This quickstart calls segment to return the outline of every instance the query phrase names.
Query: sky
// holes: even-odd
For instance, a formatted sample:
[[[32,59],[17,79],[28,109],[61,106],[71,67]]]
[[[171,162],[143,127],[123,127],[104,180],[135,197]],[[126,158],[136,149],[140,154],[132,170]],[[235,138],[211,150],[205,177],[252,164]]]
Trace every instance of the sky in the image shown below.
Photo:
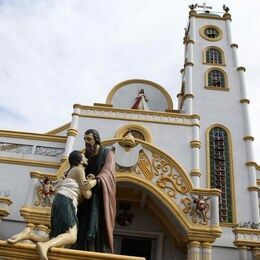
[[[177,100],[176,96],[179,91],[181,82],[180,70],[183,66],[183,46],[182,41],[187,23],[189,10],[188,5],[195,2],[184,0],[64,0],[0,0],[0,86],[1,90],[0,109],[0,129],[44,133],[60,126],[70,121],[73,104],[91,105],[95,102],[100,103],[105,103],[107,95],[113,86],[125,80],[138,78],[153,81],[164,87],[173,98],[174,108],[177,109]],[[234,0],[224,1],[214,0],[206,2],[217,11],[222,11],[223,2],[229,7],[232,18],[231,26],[233,42],[239,45],[238,51],[239,65],[246,68],[245,78],[250,105],[250,111],[256,161],[260,164],[260,126],[259,122],[260,106],[260,38],[259,31],[260,19],[259,12],[260,0]]]

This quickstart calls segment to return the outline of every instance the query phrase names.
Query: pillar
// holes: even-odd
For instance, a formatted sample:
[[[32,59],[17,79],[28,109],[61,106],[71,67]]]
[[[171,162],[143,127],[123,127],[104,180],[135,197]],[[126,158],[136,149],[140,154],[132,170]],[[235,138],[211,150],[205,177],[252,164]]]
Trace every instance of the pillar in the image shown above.
[[[202,242],[201,247],[202,245],[202,258],[200,259],[205,260],[212,260],[212,243],[208,242]]]
[[[248,259],[247,256],[247,249],[249,249],[245,246],[240,246],[239,249],[239,260],[247,260]]]
[[[67,140],[64,153],[63,156],[62,161],[64,161],[67,159],[73,148],[74,143],[75,139],[76,136],[78,132],[77,130],[79,118],[80,112],[80,106],[78,105],[74,105],[74,111],[72,115],[72,119],[70,127],[67,132]]]
[[[200,135],[200,119],[199,115],[193,115],[193,120],[192,137],[192,141],[190,141],[190,143],[192,150],[192,169],[190,173],[192,182],[193,182],[194,188],[199,188],[200,186],[200,178],[201,174],[200,167],[200,146],[201,148]]]
[[[200,242],[198,241],[191,241],[188,245],[188,260],[201,260],[201,255]]]

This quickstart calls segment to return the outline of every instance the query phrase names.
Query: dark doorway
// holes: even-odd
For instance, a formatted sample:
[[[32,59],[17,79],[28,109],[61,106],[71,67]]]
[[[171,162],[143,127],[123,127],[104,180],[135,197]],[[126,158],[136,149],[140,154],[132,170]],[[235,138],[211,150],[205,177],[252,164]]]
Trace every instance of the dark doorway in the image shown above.
[[[147,260],[151,260],[152,244],[152,239],[143,239],[131,237],[123,237],[122,239],[121,250],[121,254],[123,255],[136,256],[145,257],[146,259]]]

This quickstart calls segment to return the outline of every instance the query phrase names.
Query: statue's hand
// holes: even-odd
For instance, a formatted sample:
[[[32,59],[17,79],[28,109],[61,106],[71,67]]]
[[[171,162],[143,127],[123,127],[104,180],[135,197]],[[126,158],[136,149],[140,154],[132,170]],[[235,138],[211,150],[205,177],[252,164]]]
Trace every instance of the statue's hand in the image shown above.
[[[93,188],[97,183],[96,179],[92,180],[86,180],[83,185],[83,189],[85,190],[89,190]]]

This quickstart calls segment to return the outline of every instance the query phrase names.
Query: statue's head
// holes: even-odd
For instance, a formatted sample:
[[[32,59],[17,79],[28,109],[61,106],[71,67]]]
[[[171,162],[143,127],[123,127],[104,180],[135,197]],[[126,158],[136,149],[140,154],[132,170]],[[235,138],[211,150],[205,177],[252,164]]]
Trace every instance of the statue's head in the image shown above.
[[[88,156],[89,155],[91,155],[95,153],[98,148],[99,150],[99,148],[101,144],[101,140],[98,131],[94,129],[89,129],[85,131],[85,133],[84,137],[86,150],[85,154]]]
[[[80,151],[76,150],[73,150],[75,151],[71,152],[68,159],[70,164],[70,167],[78,166],[79,164],[83,164],[83,166],[86,166],[87,164],[87,158],[85,158],[84,153],[83,155]]]

